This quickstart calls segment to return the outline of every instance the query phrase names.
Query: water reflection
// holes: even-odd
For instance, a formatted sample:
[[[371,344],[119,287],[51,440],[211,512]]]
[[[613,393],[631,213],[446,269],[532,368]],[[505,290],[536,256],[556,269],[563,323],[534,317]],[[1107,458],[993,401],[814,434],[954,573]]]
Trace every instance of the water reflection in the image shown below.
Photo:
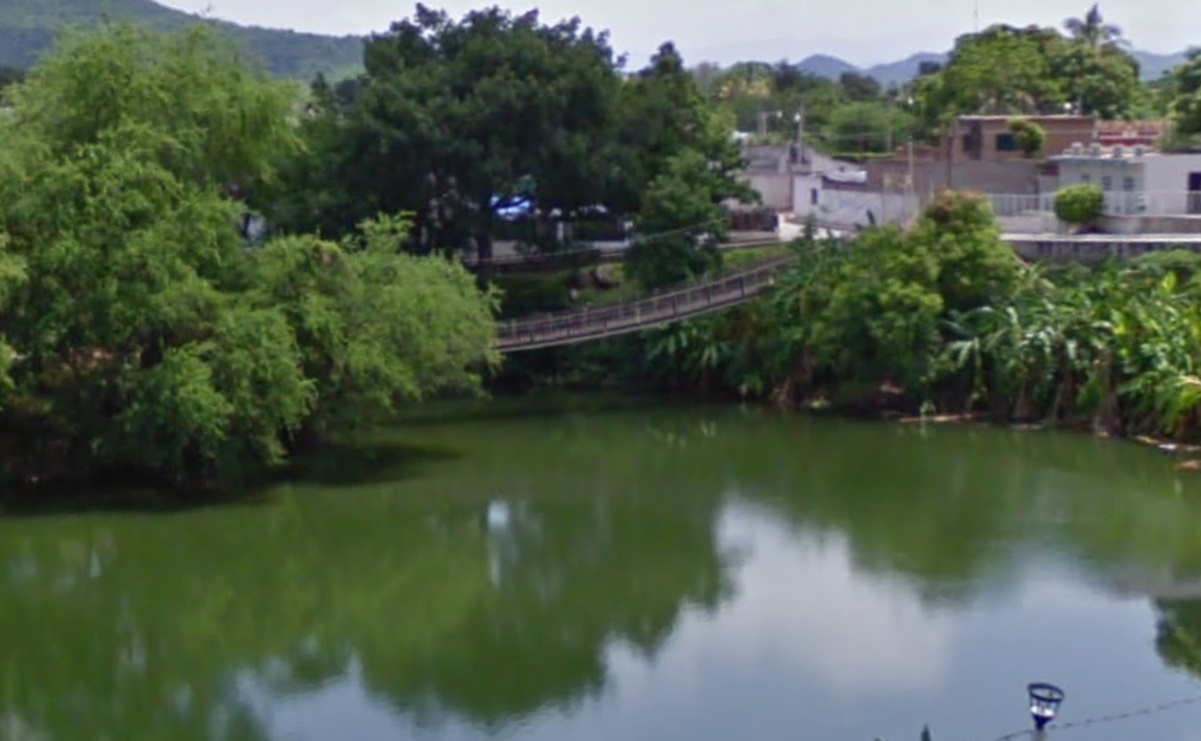
[[[929,721],[937,738],[991,738],[1025,724],[1023,688],[1031,678],[1050,678],[1070,691],[1064,721],[1196,692],[1201,640],[1201,492],[1152,453],[1074,437],[1017,435],[987,430],[924,430],[779,418],[744,412],[628,413],[420,428],[422,444],[455,447],[463,456],[360,487],[280,489],[272,505],[174,515],[0,520],[0,738],[238,739],[427,738],[468,741],[481,738],[694,740],[910,737]],[[1201,710],[1189,708],[1091,734],[1096,739],[1149,736],[1174,741],[1201,724]]]

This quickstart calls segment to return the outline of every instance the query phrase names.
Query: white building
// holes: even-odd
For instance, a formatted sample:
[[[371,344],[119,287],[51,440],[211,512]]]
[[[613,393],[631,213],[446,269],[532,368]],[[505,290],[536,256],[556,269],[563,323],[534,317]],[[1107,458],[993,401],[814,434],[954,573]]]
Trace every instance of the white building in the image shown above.
[[[1063,154],[1049,159],[1059,166],[1059,187],[1082,183],[1097,184],[1106,193],[1106,214],[1112,216],[1201,215],[1201,153],[1162,153],[1142,147],[1129,148],[1074,145]]]
[[[848,228],[858,225],[866,226],[872,223],[906,223],[916,216],[919,206],[917,198],[902,187],[895,187],[884,190],[873,189],[869,186],[866,171],[844,167],[840,170],[795,176],[792,211],[795,218],[802,221],[812,217],[820,224],[836,228]]]

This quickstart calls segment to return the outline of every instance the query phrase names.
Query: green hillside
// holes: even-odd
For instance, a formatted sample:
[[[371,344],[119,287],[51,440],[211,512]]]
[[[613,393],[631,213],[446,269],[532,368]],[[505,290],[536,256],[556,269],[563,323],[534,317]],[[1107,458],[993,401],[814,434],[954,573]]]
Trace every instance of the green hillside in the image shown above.
[[[65,27],[94,25],[105,19],[134,22],[162,30],[179,29],[191,23],[206,22],[199,17],[164,7],[150,0],[0,0],[0,65],[27,68],[53,43],[57,33]],[[240,26],[215,20],[215,24],[261,60],[265,67],[275,74],[309,80],[320,71],[338,78],[361,66],[362,38],[353,36],[337,37],[280,30]]]

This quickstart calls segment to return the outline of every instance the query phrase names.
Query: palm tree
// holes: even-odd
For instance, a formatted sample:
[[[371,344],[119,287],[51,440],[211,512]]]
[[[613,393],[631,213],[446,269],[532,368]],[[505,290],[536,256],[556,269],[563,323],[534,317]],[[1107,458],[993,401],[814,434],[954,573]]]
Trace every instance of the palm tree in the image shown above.
[[[1121,29],[1115,25],[1105,23],[1097,2],[1090,9],[1083,18],[1069,18],[1064,23],[1065,28],[1075,40],[1083,43],[1095,52],[1111,47],[1125,45]]]

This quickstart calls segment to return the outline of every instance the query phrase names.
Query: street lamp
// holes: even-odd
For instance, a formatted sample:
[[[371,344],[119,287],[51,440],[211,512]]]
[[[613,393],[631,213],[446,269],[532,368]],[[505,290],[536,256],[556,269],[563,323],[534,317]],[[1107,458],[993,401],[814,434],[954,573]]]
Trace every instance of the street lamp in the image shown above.
[[[1040,682],[1028,684],[1028,691],[1030,702],[1030,711],[1037,730],[1042,731],[1055,717],[1060,705],[1065,697],[1065,692],[1057,686],[1047,683]]]

